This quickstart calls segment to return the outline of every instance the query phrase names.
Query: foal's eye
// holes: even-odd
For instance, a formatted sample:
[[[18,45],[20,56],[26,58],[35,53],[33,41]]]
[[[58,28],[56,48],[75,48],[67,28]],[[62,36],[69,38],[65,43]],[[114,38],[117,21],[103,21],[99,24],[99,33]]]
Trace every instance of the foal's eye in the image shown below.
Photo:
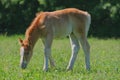
[[[25,52],[25,55],[28,56],[29,54],[29,52]]]
[[[26,52],[25,55],[29,55],[29,52]]]

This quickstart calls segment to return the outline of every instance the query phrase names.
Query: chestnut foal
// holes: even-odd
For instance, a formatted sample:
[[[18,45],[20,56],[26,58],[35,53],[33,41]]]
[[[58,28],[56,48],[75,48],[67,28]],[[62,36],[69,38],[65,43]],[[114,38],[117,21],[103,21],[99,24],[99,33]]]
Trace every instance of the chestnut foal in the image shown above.
[[[85,54],[85,58],[86,68],[88,71],[90,68],[90,48],[89,44],[87,40],[87,36],[91,21],[91,18],[90,14],[84,11],[79,10],[74,8],[67,8],[69,9],[65,9],[52,12],[42,12],[38,13],[33,21],[26,31],[25,35],[25,39],[24,40],[20,39],[19,40],[21,46],[20,51],[21,58],[20,60],[20,64],[22,69],[25,69],[31,58],[33,53],[33,49],[35,44],[39,38],[41,38],[43,43],[45,47],[44,52],[44,65],[43,70],[46,71],[48,70],[48,63],[50,60],[50,65],[53,66],[55,66],[54,61],[51,55],[51,45],[53,41],[54,38],[59,38],[64,36],[69,36],[71,45],[72,51],[71,57],[69,63],[67,67],[67,70],[71,70],[72,69],[76,58],[79,50],[80,48],[79,42],[81,43],[83,50]]]

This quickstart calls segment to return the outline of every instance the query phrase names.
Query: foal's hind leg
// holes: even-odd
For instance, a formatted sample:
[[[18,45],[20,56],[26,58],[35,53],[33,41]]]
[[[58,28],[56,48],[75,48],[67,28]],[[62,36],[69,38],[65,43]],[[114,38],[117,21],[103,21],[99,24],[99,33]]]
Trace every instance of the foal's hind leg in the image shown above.
[[[75,61],[80,47],[79,44],[78,40],[74,34],[72,34],[68,37],[70,37],[70,40],[72,51],[71,57],[69,63],[67,67],[67,70],[71,70],[73,67]]]
[[[90,70],[90,46],[87,40],[87,37],[83,36],[81,36],[80,39],[81,44],[84,52],[85,53],[85,57],[86,69],[89,70]]]

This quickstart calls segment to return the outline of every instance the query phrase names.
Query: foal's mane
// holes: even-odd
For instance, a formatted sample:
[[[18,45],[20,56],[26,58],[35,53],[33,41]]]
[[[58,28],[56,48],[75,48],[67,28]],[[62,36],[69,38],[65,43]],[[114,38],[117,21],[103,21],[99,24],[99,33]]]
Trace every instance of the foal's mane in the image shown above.
[[[25,36],[26,36],[26,40],[30,40],[29,39],[32,35],[35,30],[39,29],[39,27],[41,23],[41,18],[43,18],[44,17],[43,12],[40,12],[40,13],[36,15],[36,16],[33,20],[32,22],[26,31]]]
[[[39,23],[40,16],[36,16],[26,31],[25,35],[26,33],[26,36],[30,36],[32,33],[34,29],[36,29]]]

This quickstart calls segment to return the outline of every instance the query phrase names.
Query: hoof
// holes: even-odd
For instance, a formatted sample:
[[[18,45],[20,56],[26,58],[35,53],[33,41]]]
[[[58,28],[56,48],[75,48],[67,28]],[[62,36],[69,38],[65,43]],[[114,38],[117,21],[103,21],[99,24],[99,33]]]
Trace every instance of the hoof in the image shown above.
[[[74,69],[70,68],[67,68],[66,71],[72,71]]]
[[[90,71],[90,68],[86,68],[87,71]]]
[[[43,67],[43,71],[46,72],[49,70],[45,68],[44,69]]]

